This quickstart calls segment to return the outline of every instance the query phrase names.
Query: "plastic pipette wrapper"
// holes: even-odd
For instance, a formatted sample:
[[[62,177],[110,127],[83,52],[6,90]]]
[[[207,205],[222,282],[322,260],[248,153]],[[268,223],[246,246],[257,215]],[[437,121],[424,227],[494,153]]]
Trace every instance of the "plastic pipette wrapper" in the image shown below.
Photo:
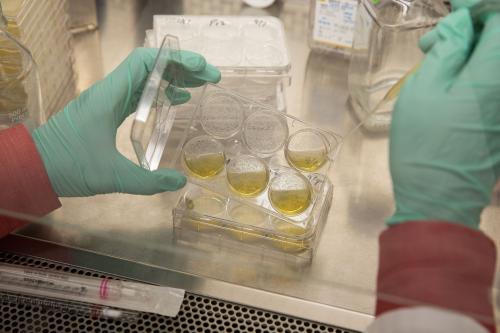
[[[184,296],[184,290],[167,287],[155,286],[141,283],[113,280],[106,278],[98,278],[83,276],[76,276],[70,273],[47,271],[49,270],[6,264],[0,264],[0,289],[11,292],[31,295],[41,297],[90,303],[130,310],[153,313],[172,317],[178,315]]]
[[[141,315],[141,312],[133,310],[126,310],[118,308],[110,307],[98,304],[57,299],[46,297],[38,297],[31,294],[25,294],[13,293],[0,290],[0,303],[5,304],[12,304],[29,306],[35,308],[41,309],[45,311],[54,311],[71,315],[75,315],[89,317],[93,319],[97,319],[102,318],[110,320],[117,320],[123,322],[133,323],[138,321]]]

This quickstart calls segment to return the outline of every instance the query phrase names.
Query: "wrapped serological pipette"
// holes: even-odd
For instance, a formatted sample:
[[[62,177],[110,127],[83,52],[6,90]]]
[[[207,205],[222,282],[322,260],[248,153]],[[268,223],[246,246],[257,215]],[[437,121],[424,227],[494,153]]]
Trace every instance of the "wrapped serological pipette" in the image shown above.
[[[106,278],[98,278],[83,276],[77,276],[69,273],[52,271],[23,266],[0,263],[0,290],[27,295],[78,302],[82,302],[129,310],[154,313],[172,317],[177,315],[184,297],[184,290],[174,288],[150,285],[142,283],[114,280]]]
[[[38,297],[31,294],[27,294],[13,293],[0,290],[0,303],[5,304],[22,305],[27,306],[44,311],[52,311],[65,314],[82,316],[94,319],[98,319],[115,320],[123,322],[132,323],[137,322],[141,316],[141,312],[133,310],[128,310],[101,305],[100,304],[80,302],[45,297]]]

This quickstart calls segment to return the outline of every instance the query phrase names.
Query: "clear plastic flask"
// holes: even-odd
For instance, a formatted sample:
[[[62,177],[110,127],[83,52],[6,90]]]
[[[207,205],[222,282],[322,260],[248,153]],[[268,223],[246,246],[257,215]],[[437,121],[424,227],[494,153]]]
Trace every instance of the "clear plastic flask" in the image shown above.
[[[349,71],[349,90],[351,106],[366,128],[370,130],[384,130],[389,127],[392,112],[396,98],[388,99],[384,98],[391,88],[408,73],[418,66],[424,55],[419,48],[419,39],[436,25],[441,18],[447,15],[448,11],[443,1],[429,0],[361,0],[357,13],[351,61]]]
[[[36,65],[30,52],[26,47],[19,42],[15,35],[19,33],[19,27],[14,23],[8,22],[3,15],[0,6],[0,130],[14,126],[21,123],[26,125],[29,130],[32,130],[43,122],[44,118],[44,114],[41,103],[41,97],[40,84]]]

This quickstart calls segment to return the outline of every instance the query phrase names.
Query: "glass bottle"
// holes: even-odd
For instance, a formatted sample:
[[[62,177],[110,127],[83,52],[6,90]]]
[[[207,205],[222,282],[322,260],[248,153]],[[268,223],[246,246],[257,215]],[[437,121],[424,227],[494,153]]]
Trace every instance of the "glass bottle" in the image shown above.
[[[355,113],[368,130],[384,130],[389,127],[392,112],[396,98],[384,98],[392,87],[401,79],[419,64],[423,57],[418,45],[420,37],[434,27],[440,19],[449,13],[443,1],[429,0],[361,0],[356,20],[354,39],[348,78],[349,84],[350,103]]]
[[[41,104],[41,95],[40,84],[36,65],[30,52],[14,35],[19,35],[20,29],[14,21],[7,21],[0,6],[0,130],[14,126],[21,123],[25,124],[28,129],[31,130],[40,125],[44,118],[44,114]]]

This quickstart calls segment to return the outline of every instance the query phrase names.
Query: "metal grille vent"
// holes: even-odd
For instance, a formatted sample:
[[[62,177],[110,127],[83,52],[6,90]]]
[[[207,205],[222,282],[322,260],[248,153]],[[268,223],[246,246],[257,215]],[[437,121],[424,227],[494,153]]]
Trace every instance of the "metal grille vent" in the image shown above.
[[[12,304],[3,299],[0,303],[0,332],[22,333],[27,332],[51,333],[56,332],[78,333],[85,332],[102,333],[106,332],[141,333],[145,332],[152,333],[168,332],[185,333],[193,333],[197,332],[206,333],[218,332],[237,333],[249,332],[254,333],[276,332],[289,333],[295,332],[316,333],[355,333],[355,332],[302,319],[296,318],[254,308],[194,294],[187,293],[177,317],[171,318],[153,314],[141,313],[137,321],[129,322],[101,318],[95,319],[80,315],[63,313],[28,304]],[[103,274],[39,259],[0,252],[0,262],[3,262],[50,269],[103,278]]]

